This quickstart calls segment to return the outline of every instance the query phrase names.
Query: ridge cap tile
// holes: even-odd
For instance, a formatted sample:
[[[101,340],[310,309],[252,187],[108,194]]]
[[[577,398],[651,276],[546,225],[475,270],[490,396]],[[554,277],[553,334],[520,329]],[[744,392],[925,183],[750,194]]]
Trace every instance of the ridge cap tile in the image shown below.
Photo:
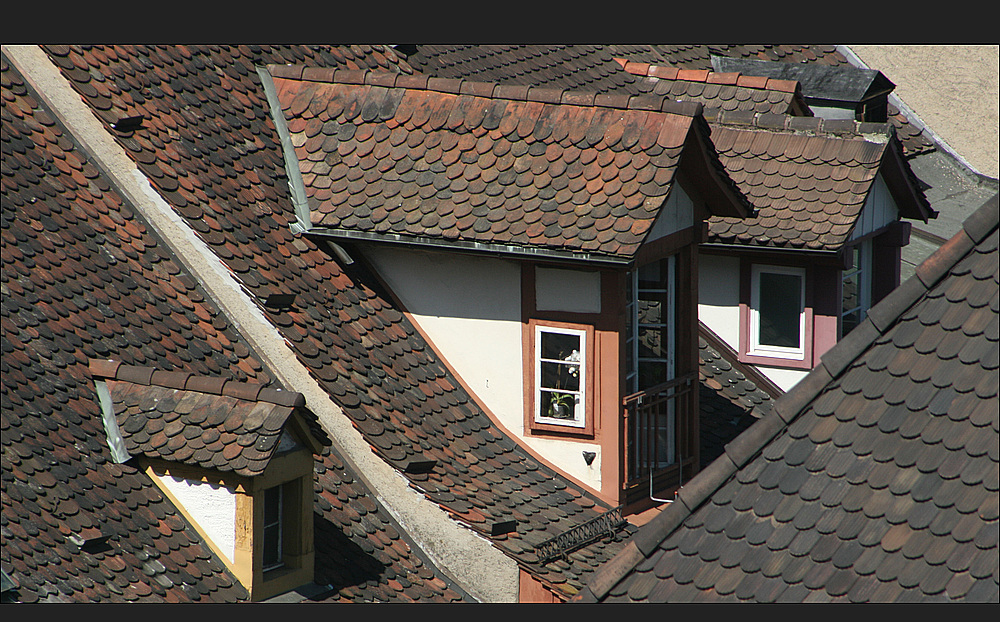
[[[201,375],[195,375],[188,379],[185,389],[189,391],[215,395],[221,395],[227,379],[222,377],[207,376]]]
[[[741,73],[737,72],[713,72],[715,71],[709,73],[706,79],[706,84],[731,85],[736,86]]]
[[[769,442],[785,426],[785,422],[772,407],[771,413],[757,420],[735,438],[724,446],[724,453],[737,469],[741,468]]]
[[[294,64],[268,64],[267,68],[272,77],[295,79],[301,79],[303,67],[302,65]]]
[[[819,365],[810,370],[793,388],[776,399],[772,407],[772,412],[776,413],[786,424],[791,423],[827,386],[833,377],[824,366]]]
[[[151,376],[149,384],[174,389],[184,389],[187,381],[193,375],[189,372],[169,371],[157,370]]]
[[[916,268],[915,275],[924,285],[927,289],[931,288],[949,272],[956,262],[966,255],[975,245],[972,239],[963,228],[938,248]]]
[[[684,504],[690,513],[694,513],[698,507],[736,473],[738,469],[728,453],[724,452],[706,467],[700,471],[690,480],[681,486],[677,494],[677,500]]]
[[[630,541],[625,547],[609,560],[599,567],[592,579],[588,582],[588,586],[598,599],[602,598],[610,592],[612,588],[636,566],[645,557],[636,545],[634,541]]]
[[[257,401],[258,396],[264,385],[256,383],[249,383],[230,381],[223,386],[222,395],[248,401]]]
[[[157,370],[151,367],[127,365],[120,365],[117,370],[116,376],[116,380],[128,382],[148,386],[153,373]]]
[[[909,278],[888,294],[867,312],[867,316],[880,333],[884,333],[894,321],[901,317],[903,313],[921,298],[928,290],[921,280],[916,278]]]
[[[631,539],[643,556],[647,557],[654,552],[659,545],[671,534],[692,514],[686,505],[674,502],[667,506],[636,532]]]
[[[301,80],[316,82],[331,82],[334,75],[334,68],[330,67],[322,67],[304,66],[301,71]]]
[[[96,377],[112,379],[116,378],[117,371],[122,364],[121,360],[105,359],[89,359],[88,366],[91,372],[92,376]]]
[[[284,406],[297,407],[305,406],[305,399],[304,395],[298,392],[269,387],[263,387],[260,391],[257,397],[257,401],[265,401]]]
[[[366,77],[368,73],[368,70],[359,70],[338,68],[334,70],[333,81],[342,84],[350,84],[361,85],[365,84]]]
[[[997,193],[987,200],[969,216],[965,220],[962,225],[963,229],[974,243],[978,244],[997,227],[1000,220],[1000,193]]]
[[[648,76],[668,80],[675,80],[680,70],[678,68],[660,65],[652,65],[648,71]]]
[[[820,364],[832,378],[836,378],[870,345],[878,338],[881,334],[872,322],[866,318],[846,336],[822,355]]]

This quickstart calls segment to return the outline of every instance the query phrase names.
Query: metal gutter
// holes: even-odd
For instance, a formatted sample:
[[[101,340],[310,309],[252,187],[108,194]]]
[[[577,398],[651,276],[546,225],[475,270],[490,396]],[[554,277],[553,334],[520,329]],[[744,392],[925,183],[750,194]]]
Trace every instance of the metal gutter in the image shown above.
[[[838,258],[842,250],[808,249],[810,248],[789,248],[763,247],[739,244],[709,243],[707,242],[699,244],[699,250],[716,251],[723,251],[744,254],[748,253],[757,254],[793,254],[797,255],[806,254],[821,258]]]
[[[634,262],[635,257],[618,257],[581,252],[567,251],[502,244],[455,240],[442,241],[438,239],[422,236],[407,236],[391,233],[374,233],[322,227],[311,227],[306,233],[324,238],[391,244],[437,250],[447,250],[471,253],[500,255],[524,258],[537,258],[557,261],[607,265],[612,266],[627,266]]]

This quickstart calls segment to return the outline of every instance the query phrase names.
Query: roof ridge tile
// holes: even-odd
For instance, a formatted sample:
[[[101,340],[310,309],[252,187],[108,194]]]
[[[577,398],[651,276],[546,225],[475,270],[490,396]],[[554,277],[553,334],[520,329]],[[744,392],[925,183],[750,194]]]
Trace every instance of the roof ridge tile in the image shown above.
[[[155,386],[208,394],[225,396],[250,401],[264,401],[278,405],[296,407],[305,406],[305,396],[298,392],[285,390],[260,383],[244,382],[218,377],[193,374],[189,372],[160,370],[150,367],[130,365],[110,359],[90,359],[89,365],[93,378],[113,380],[148,386]]]
[[[885,140],[869,139],[875,136],[884,137],[887,141],[894,133],[894,127],[888,123],[861,122],[849,119],[827,119],[819,117],[806,117],[782,113],[729,110],[723,110],[715,108],[706,108],[705,116],[712,124],[750,127],[771,130],[784,130],[794,133],[806,133],[822,137],[855,137],[864,139],[868,142],[886,142]]]
[[[613,92],[597,93],[580,89],[569,89],[547,86],[526,86],[494,83],[458,78],[443,78],[421,74],[403,74],[367,69],[362,70],[317,68],[292,65],[269,65],[268,69],[273,77],[314,82],[376,86],[423,90],[488,98],[590,107],[594,106],[633,110],[647,110],[687,116],[697,116],[704,113],[705,106],[699,102],[675,100],[666,95],[633,95]],[[700,75],[705,70],[693,70]]]

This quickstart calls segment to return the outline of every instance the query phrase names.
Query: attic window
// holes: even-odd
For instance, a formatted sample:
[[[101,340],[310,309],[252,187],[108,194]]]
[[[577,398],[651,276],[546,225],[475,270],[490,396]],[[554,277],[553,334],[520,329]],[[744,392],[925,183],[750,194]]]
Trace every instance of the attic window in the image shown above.
[[[845,336],[863,321],[871,304],[871,277],[872,245],[871,240],[865,240],[850,248],[849,252],[852,259],[852,266],[842,272],[842,305],[840,320],[840,333],[841,337]]]
[[[536,383],[536,422],[584,428],[586,421],[586,362],[587,334],[585,330],[571,328],[537,325],[535,329]]]
[[[263,566],[264,572],[283,566],[282,550],[283,532],[283,486],[279,485],[265,490],[263,494],[264,513],[263,536]]]
[[[804,356],[805,320],[805,272],[802,268],[753,265],[751,280],[750,333],[750,354],[780,358],[801,360]]]

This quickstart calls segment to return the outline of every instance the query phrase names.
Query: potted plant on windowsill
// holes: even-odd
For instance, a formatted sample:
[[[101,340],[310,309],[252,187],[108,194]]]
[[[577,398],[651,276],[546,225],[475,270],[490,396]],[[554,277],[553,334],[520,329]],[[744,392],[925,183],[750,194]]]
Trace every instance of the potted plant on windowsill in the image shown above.
[[[575,404],[574,395],[567,393],[562,393],[554,392],[550,394],[550,399],[548,409],[548,413],[550,417],[558,419],[573,419],[573,408]]]

